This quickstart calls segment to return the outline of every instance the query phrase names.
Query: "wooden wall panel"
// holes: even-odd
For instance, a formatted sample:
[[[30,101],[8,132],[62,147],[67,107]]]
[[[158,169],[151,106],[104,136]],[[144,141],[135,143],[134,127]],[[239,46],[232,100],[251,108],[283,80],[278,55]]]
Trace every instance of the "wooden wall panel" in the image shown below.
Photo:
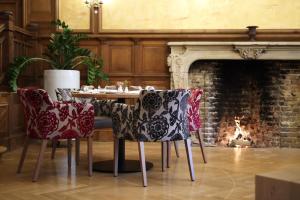
[[[83,48],[89,49],[92,53],[93,55],[97,56],[101,56],[101,50],[100,41],[98,40],[85,40],[87,41],[82,41],[80,45]],[[80,66],[75,68],[76,70],[80,70],[81,78],[81,84],[86,84],[87,70],[88,69],[84,66]]]
[[[160,74],[168,74],[169,72],[167,66],[166,68],[167,58],[167,46],[165,41],[152,41],[150,42],[146,41],[141,43],[141,65],[137,72],[141,73]]]
[[[4,35],[3,37],[0,33],[0,74],[3,74],[4,72],[4,38],[5,40]]]
[[[0,92],[0,144],[5,145],[10,150],[14,149],[21,144],[24,137],[25,136],[24,127],[23,109],[20,103],[18,95],[15,93]]]
[[[23,13],[22,4],[22,0],[1,0],[0,3],[0,11],[12,11],[15,17],[15,24],[18,26],[22,27],[23,25],[23,19],[22,21]]]
[[[54,0],[24,0],[24,17],[23,22],[24,20],[24,26],[26,26],[32,23],[35,23],[39,25],[39,30],[40,36],[49,36],[49,33],[55,30],[55,27],[51,25],[51,22],[55,20],[56,16],[56,1]]]
[[[139,82],[143,87],[148,86],[152,86],[156,88],[157,89],[169,89],[170,87],[169,81],[169,77],[163,77],[165,78],[159,77],[149,77],[141,79],[140,79],[136,82]]]
[[[134,61],[133,46],[130,42],[116,42],[114,41],[109,44],[109,59],[107,63],[109,71],[109,73],[115,74],[117,75],[121,74],[126,75],[131,75],[133,72]]]
[[[8,133],[8,104],[6,103],[0,103],[0,120],[1,118],[0,123],[0,138],[2,138],[7,137]]]

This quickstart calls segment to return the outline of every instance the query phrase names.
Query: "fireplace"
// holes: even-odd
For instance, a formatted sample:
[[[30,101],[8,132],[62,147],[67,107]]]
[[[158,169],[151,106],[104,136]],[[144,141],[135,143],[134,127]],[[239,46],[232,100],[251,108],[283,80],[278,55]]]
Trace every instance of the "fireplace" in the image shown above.
[[[171,82],[172,88],[202,87],[205,92],[201,104],[202,129],[201,131],[204,135],[204,141],[209,145],[238,146],[268,147],[272,146],[285,147],[300,147],[300,60],[300,43],[290,42],[242,42],[238,43],[222,42],[219,43],[215,42],[178,42],[169,44],[171,47],[171,53],[168,59],[168,62],[172,76]]]

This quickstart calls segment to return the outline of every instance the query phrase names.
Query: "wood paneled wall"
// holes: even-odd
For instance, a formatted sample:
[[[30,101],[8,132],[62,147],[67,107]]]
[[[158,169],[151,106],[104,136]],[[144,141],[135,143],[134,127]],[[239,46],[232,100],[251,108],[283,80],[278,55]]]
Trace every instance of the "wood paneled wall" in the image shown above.
[[[24,124],[23,109],[19,101],[19,98],[16,93],[0,92],[0,145],[4,145],[10,150],[14,149],[22,144],[23,139],[25,135],[24,132]]]
[[[7,86],[4,78],[4,75],[8,68],[8,64],[12,62],[15,56],[30,56],[36,54],[37,42],[37,35],[34,33],[19,27],[20,26],[15,26],[15,20],[12,12],[4,12],[0,11],[0,73],[1,77],[0,104],[0,143],[6,146],[9,150],[14,149],[17,145],[21,143],[24,136],[23,121],[23,109],[20,104],[19,99],[16,93],[8,92],[3,92],[3,90],[7,90]],[[23,76],[19,79],[21,83],[27,83],[32,82],[34,75],[32,68],[28,68],[23,72]]]
[[[33,26],[29,27],[31,31],[21,28],[15,25],[15,21],[13,13],[9,11],[5,12],[6,11],[0,11],[0,74],[2,79],[8,67],[9,63],[13,62],[14,58],[17,56],[32,56],[36,54],[38,45],[37,40],[37,32],[30,32],[33,30]],[[31,82],[35,76],[35,71],[32,67],[28,67],[22,74],[22,76],[19,81],[22,83],[27,83],[26,79]],[[1,89],[3,89],[3,84],[1,84]]]
[[[167,63],[167,58],[169,51],[167,44],[170,41],[248,41],[247,29],[231,30],[148,30],[106,30],[101,27],[101,16],[102,8],[100,6],[98,15],[94,14],[93,9],[91,9],[90,26],[89,30],[74,30],[78,32],[84,32],[88,34],[89,38],[81,42],[81,46],[92,50],[96,55],[101,56],[104,60],[104,71],[108,73],[110,80],[109,84],[113,84],[117,81],[128,80],[130,84],[144,86],[151,85],[161,89],[165,89],[170,87],[170,75]],[[35,23],[38,27],[37,43],[33,43],[26,37],[20,36],[17,32],[13,39],[17,49],[11,50],[0,35],[0,56],[5,53],[12,52],[7,59],[4,55],[0,60],[1,72],[3,74],[8,64],[15,55],[42,55],[43,51],[48,43],[50,33],[56,31],[51,25],[51,21],[55,20],[57,15],[57,0],[0,0],[0,10],[11,10],[14,14],[16,24],[21,27],[31,27]],[[257,40],[264,41],[300,41],[300,29],[289,30],[285,29],[283,30],[257,29]],[[27,69],[20,80],[18,85],[23,86],[33,85],[43,87],[43,71],[47,67],[39,63]],[[0,117],[7,115],[2,113],[7,113],[8,108],[0,105]],[[86,69],[80,69],[82,78],[82,84],[84,84],[86,77]],[[4,28],[0,21],[0,30]],[[25,49],[30,47],[30,51]],[[18,28],[14,29],[18,32]],[[103,85],[108,83],[100,83]]]
[[[20,26],[18,27],[23,27],[23,0],[1,0],[0,3],[0,11],[11,11],[15,17],[15,25]]]
[[[24,12],[23,17],[24,27],[25,27],[29,24],[38,24],[39,26],[39,35],[42,36],[49,36],[49,33],[54,31],[52,24],[51,26],[51,21],[55,20],[56,16],[56,1],[54,0],[23,0],[23,8]]]
[[[91,50],[97,55],[104,59],[104,69],[109,75],[111,83],[121,80],[128,80],[131,84],[138,85],[153,85],[159,88],[169,88],[170,75],[166,60],[169,53],[167,42],[172,41],[212,41],[223,40],[243,41],[248,40],[247,30],[167,30],[110,30],[102,29],[101,24],[102,9],[100,6],[98,14],[94,14],[92,7],[91,11],[90,30],[75,30],[79,32],[85,32],[89,35],[90,39],[83,41],[80,45]],[[25,28],[28,24],[35,23],[39,25],[39,46],[36,54],[41,55],[48,42],[49,34],[54,31],[51,25],[51,21],[55,20],[58,12],[57,8],[58,0],[23,0],[24,11],[23,14],[23,21]],[[257,40],[296,40],[300,41],[300,30],[257,30]],[[38,84],[42,86],[43,65],[36,68],[36,74],[39,79]],[[84,83],[86,73],[85,69],[80,69],[82,73],[82,83]]]

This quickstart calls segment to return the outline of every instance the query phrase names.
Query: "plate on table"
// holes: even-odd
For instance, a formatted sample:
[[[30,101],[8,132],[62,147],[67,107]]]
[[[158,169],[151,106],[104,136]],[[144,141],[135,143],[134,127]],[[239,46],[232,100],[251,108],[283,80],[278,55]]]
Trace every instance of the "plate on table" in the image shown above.
[[[106,89],[104,92],[107,94],[113,94],[118,93],[118,90],[114,90]]]

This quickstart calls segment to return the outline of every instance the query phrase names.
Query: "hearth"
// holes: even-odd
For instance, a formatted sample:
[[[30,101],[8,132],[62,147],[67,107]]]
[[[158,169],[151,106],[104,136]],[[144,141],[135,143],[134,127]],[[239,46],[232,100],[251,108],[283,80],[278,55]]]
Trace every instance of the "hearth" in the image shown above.
[[[285,110],[290,105],[286,105],[283,94],[289,93],[293,90],[292,94],[299,90],[300,62],[264,61],[240,60],[234,61],[221,60],[217,61],[197,61],[191,65],[189,73],[189,85],[192,87],[200,87],[204,89],[205,93],[202,100],[201,112],[203,120],[203,127],[202,131],[206,136],[207,142],[215,143],[225,146],[252,146],[256,147],[277,146],[282,146],[281,135],[283,124],[293,124],[296,119],[283,117],[288,115]],[[298,104],[299,98],[295,98],[293,104]],[[294,78],[289,76],[292,69]]]
[[[201,114],[203,124],[201,132],[203,133],[206,144],[215,145],[249,147],[268,147],[272,146],[285,147],[300,147],[300,60],[300,43],[270,43],[269,46],[265,43],[253,43],[249,42],[235,43],[224,42],[219,44],[213,42],[210,46],[208,42],[199,42],[195,43],[185,43],[181,46],[177,43],[170,43],[171,49],[171,53],[168,59],[172,76],[171,84],[173,88],[188,87],[200,87],[204,89],[204,94],[202,99]]]

